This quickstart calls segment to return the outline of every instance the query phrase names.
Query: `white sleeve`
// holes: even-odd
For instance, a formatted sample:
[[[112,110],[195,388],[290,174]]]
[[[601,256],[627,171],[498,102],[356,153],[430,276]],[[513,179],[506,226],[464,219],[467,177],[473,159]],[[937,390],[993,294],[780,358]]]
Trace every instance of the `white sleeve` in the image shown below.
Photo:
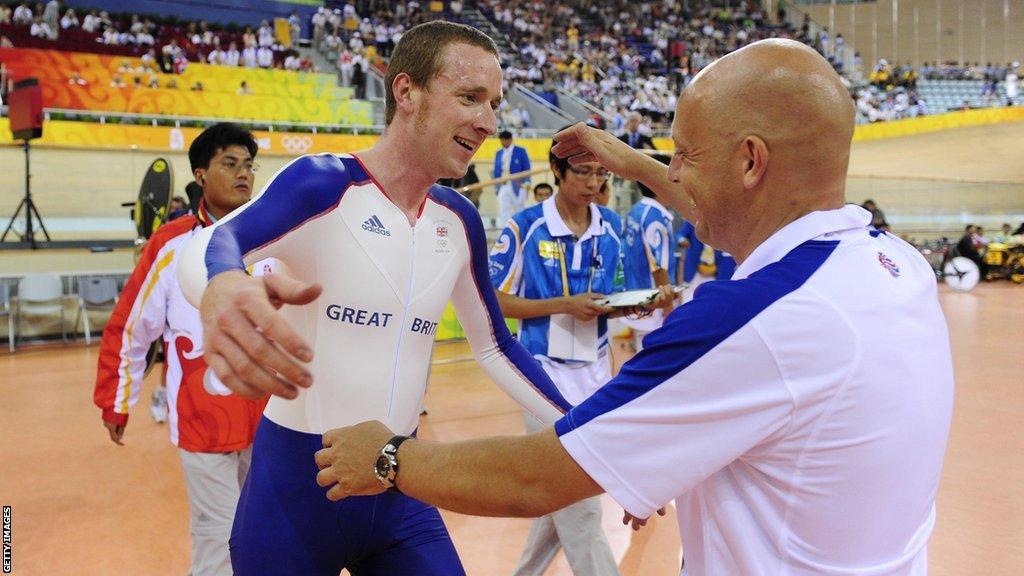
[[[482,224],[477,216],[474,223],[470,217],[462,219],[469,229],[467,235],[470,239],[469,256],[454,288],[452,299],[458,318],[464,329],[475,357],[485,371],[497,384],[526,410],[546,424],[552,423],[561,417],[571,406],[563,397],[540,365],[512,335],[505,324],[496,295],[488,274],[488,262]]]
[[[178,277],[182,291],[188,301],[198,308],[207,283],[216,275],[229,270],[245,270],[245,264],[269,257],[278,257],[286,266],[290,264],[284,254],[291,244],[300,244],[294,231],[336,207],[352,179],[340,158],[329,154],[303,156],[286,165],[268,183],[257,197],[198,234],[185,247],[178,269]]]

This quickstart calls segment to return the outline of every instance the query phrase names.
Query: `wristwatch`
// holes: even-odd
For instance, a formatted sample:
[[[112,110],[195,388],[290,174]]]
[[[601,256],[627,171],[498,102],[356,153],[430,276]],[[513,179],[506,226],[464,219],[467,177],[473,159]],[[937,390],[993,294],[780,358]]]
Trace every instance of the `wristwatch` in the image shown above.
[[[389,440],[381,449],[375,463],[375,474],[378,480],[387,490],[400,493],[396,485],[396,479],[399,468],[397,461],[397,452],[399,447],[402,443],[410,438],[409,436],[396,435]]]

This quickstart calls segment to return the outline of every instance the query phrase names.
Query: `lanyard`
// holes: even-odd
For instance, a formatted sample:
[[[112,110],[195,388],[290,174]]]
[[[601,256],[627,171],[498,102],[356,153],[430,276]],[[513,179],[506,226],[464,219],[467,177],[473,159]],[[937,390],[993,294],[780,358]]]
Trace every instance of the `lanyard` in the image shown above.
[[[568,297],[570,294],[567,267],[565,256],[566,249],[562,239],[558,239],[557,242],[563,290],[563,296]],[[599,236],[591,236],[592,256],[588,265],[589,268],[587,290],[588,293],[592,291],[592,283],[595,272],[595,263],[597,259]]]

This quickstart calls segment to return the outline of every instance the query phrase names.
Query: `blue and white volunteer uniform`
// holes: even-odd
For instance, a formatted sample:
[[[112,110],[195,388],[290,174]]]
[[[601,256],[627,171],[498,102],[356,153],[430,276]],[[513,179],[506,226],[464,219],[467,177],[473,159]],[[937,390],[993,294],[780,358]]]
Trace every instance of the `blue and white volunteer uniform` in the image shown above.
[[[629,212],[625,221],[623,260],[625,290],[653,289],[657,287],[653,274],[658,269],[664,270],[670,282],[674,281],[676,265],[671,233],[673,216],[660,202],[653,198],[643,197]],[[664,318],[662,309],[654,309],[649,316],[637,319],[624,318],[624,323],[633,328],[635,336],[641,336],[661,326]]]
[[[355,157],[325,154],[300,157],[278,172],[255,199],[197,237],[187,248],[179,267],[182,289],[197,305],[207,281],[221,272],[243,269],[244,263],[274,256],[284,271],[303,281],[323,284],[323,294],[311,305],[281,309],[291,326],[313,346],[315,358],[309,365],[315,383],[292,401],[273,396],[268,404],[254,444],[252,468],[242,493],[231,543],[235,574],[337,574],[344,566],[360,574],[462,574],[462,567],[436,509],[396,493],[331,503],[314,481],[317,471],[313,456],[326,430],[376,419],[402,435],[416,431],[436,328],[448,301],[452,301],[477,359],[488,374],[528,411],[551,423],[569,406],[543,371],[507,330],[487,274],[486,242],[480,217],[470,202],[448,187],[431,187],[414,226]]]
[[[683,272],[683,281],[688,284],[692,282],[697,273],[705,251],[705,244],[697,238],[694,226],[688,220],[683,222],[676,234],[676,241],[677,245],[685,239],[688,243],[685,253]],[[714,248],[713,255],[708,257],[715,265],[715,280],[729,280],[733,275],[736,268],[736,261],[730,254]]]
[[[692,300],[669,315],[664,326],[647,337],[645,349],[623,367],[619,375],[555,425],[562,444],[578,464],[633,515],[644,517],[675,497],[687,571],[696,574],[831,574],[926,575],[926,543],[935,523],[935,499],[950,423],[953,395],[953,377],[949,339],[931,268],[911,245],[870,227],[870,214],[856,206],[807,214],[769,237],[738,268],[732,281],[704,283]]]
[[[581,237],[575,238],[559,214],[553,197],[513,215],[493,246],[490,256],[490,277],[494,288],[504,293],[530,299],[545,299],[591,292],[606,294],[622,290],[622,285],[616,285],[615,277],[620,257],[621,243],[619,235],[621,220],[613,211],[591,203],[591,224]],[[570,365],[581,363],[549,353],[550,316],[520,320],[519,338],[525,348],[546,366],[551,364]],[[607,318],[602,316],[597,319],[597,353],[603,359],[608,353]],[[575,404],[587,397],[594,390],[581,390],[554,380],[566,399]]]
[[[545,299],[594,292],[606,294],[622,289],[615,281],[620,266],[621,244],[618,234],[622,223],[613,211],[590,203],[590,225],[580,238],[576,238],[559,214],[556,204],[557,195],[513,216],[490,252],[491,280],[496,289],[508,294],[530,299]],[[520,339],[541,364],[565,397],[574,403],[580,402],[611,379],[606,316],[591,322],[580,323],[565,315],[520,319]],[[512,576],[542,576],[560,549],[564,551],[567,561],[575,574],[591,576],[618,576],[617,565],[601,526],[601,504],[596,496],[581,501],[533,521],[522,556]],[[568,325],[581,334],[571,351],[580,353],[570,357],[561,355],[557,332]],[[543,425],[527,415],[524,423],[528,433],[541,429]]]

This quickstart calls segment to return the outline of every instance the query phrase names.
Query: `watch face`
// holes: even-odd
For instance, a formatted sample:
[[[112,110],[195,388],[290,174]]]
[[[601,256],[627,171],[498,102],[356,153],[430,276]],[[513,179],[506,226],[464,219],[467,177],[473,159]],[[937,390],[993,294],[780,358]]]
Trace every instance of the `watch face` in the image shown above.
[[[379,455],[375,463],[375,470],[378,480],[383,481],[387,480],[391,470],[390,459],[384,455]]]

